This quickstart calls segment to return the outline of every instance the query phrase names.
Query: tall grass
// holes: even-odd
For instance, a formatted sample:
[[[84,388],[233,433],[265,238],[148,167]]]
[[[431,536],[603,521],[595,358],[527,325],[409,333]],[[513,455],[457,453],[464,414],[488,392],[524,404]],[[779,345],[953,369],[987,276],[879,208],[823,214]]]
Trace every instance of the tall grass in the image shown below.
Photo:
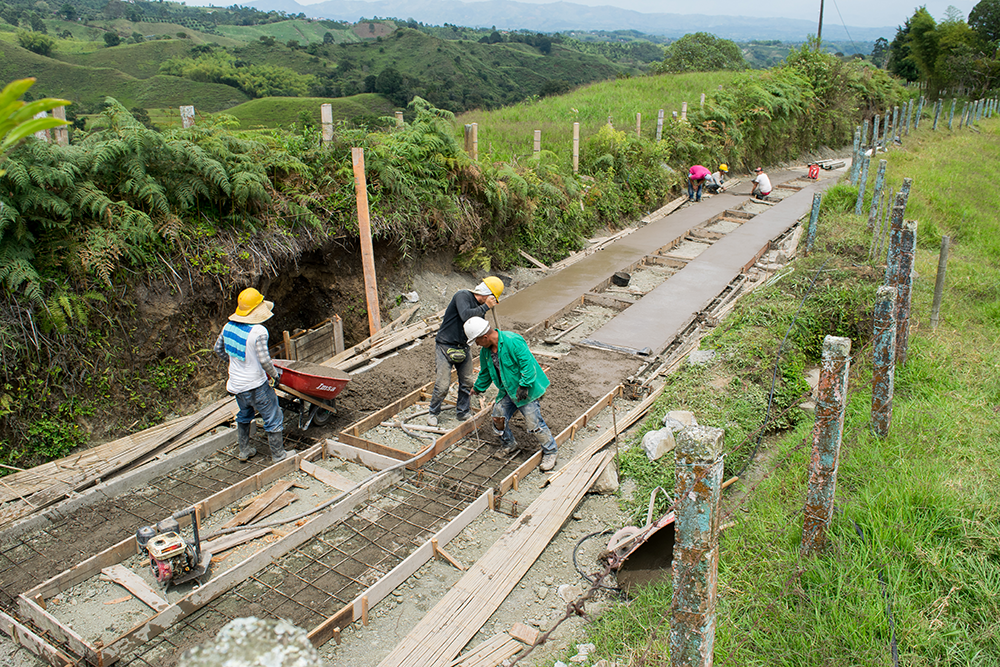
[[[564,163],[571,160],[573,123],[580,122],[581,145],[611,119],[615,128],[635,134],[637,113],[641,115],[641,135],[647,139],[655,139],[658,110],[663,109],[665,113],[665,124],[672,122],[672,111],[681,114],[682,103],[686,102],[691,110],[699,107],[701,94],[705,92],[707,100],[714,91],[730,82],[735,73],[725,72],[656,75],[607,81],[586,86],[565,95],[535,99],[493,111],[473,111],[461,114],[456,119],[456,136],[462,138],[465,124],[478,123],[479,154],[501,161],[523,160],[532,154],[534,130],[541,130],[541,149],[556,153]]]
[[[871,374],[870,328],[853,335],[850,390],[828,549],[805,559],[799,553],[812,424],[809,418],[767,440],[744,479],[732,489],[724,513],[738,523],[724,533],[720,545],[719,598],[715,662],[721,665],[891,665],[894,643],[902,665],[1000,665],[1000,424],[1000,378],[996,362],[1000,332],[998,200],[987,176],[1000,168],[1000,119],[981,122],[981,132],[920,129],[887,155],[890,181],[895,188],[904,176],[914,179],[906,216],[919,224],[908,363],[897,369],[891,435],[883,441],[870,434]],[[806,296],[801,278],[827,266],[806,304],[831,300],[839,292],[846,313],[857,307],[844,296],[870,293],[881,280],[881,266],[868,264],[866,218],[824,210],[814,256],[797,262],[796,273],[741,305],[710,342],[718,347],[720,363],[705,373],[742,378],[760,362],[752,352],[755,344],[775,355],[778,341],[761,335],[771,317],[754,313],[783,311]],[[611,610],[593,628],[605,657],[631,658],[649,649],[643,664],[666,664],[670,649],[662,639],[668,627],[670,586],[645,591],[634,603]],[[690,383],[692,368],[672,380],[662,410],[692,406],[702,424],[722,426],[745,388],[712,389],[712,382]],[[941,233],[953,238],[940,327],[931,332],[928,320]],[[736,446],[728,434],[751,431],[760,422],[760,414],[740,417],[740,427],[727,430],[727,451]],[[670,466],[642,469],[641,474],[673,486]]]

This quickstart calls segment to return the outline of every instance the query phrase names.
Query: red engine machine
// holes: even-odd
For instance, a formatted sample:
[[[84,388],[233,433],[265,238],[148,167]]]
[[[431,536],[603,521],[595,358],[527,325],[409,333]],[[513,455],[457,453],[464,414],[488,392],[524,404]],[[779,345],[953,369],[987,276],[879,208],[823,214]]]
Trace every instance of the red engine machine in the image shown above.
[[[159,522],[154,526],[142,526],[136,533],[137,544],[149,555],[152,573],[164,589],[200,577],[206,573],[212,557],[211,553],[202,551],[194,508],[189,508]],[[193,540],[189,542],[181,534],[178,519],[190,514]]]
[[[815,163],[809,165],[808,170],[808,178],[813,179],[818,179],[820,170],[820,166]]]

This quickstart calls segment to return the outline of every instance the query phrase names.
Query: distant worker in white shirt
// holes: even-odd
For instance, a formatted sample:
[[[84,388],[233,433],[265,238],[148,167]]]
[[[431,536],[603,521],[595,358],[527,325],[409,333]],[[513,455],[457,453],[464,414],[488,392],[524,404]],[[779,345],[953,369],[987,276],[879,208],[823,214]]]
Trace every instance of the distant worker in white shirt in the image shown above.
[[[772,186],[768,176],[763,171],[761,167],[757,167],[756,170],[756,176],[753,180],[753,188],[751,192],[751,195],[759,199],[765,199],[772,192]]]
[[[706,178],[704,185],[705,190],[711,194],[716,194],[725,190],[724,184],[724,180],[728,172],[728,165],[724,163],[719,165],[718,171],[714,172],[707,177]]]

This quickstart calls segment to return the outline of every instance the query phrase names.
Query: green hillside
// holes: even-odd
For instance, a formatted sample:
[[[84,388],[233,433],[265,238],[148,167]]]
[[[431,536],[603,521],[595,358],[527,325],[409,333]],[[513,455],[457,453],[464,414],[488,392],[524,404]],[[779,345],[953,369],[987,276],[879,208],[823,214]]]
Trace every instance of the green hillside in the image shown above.
[[[306,112],[317,126],[321,122],[320,106],[325,103],[331,103],[334,123],[362,118],[385,116],[394,116],[394,106],[382,96],[375,94],[361,94],[352,97],[327,99],[323,98],[301,98],[275,97],[252,100],[225,110],[226,115],[231,115],[240,120],[242,129],[285,126],[299,122],[302,112]]]
[[[192,45],[190,41],[178,39],[158,40],[136,44],[124,44],[111,48],[105,47],[89,53],[62,54],[58,51],[53,54],[54,57],[65,62],[83,66],[114,69],[140,79],[148,78],[158,74],[163,60],[189,55]]]
[[[234,88],[220,84],[202,83],[174,77],[156,76],[149,79],[138,79],[116,69],[80,66],[41,56],[6,42],[0,42],[0,80],[12,80],[29,73],[38,79],[31,92],[37,97],[60,97],[87,106],[101,104],[107,96],[115,97],[126,107],[139,106],[162,107],[194,103],[199,110],[207,112],[218,111],[248,100],[247,96]]]
[[[230,39],[242,42],[249,42],[258,41],[260,37],[272,37],[279,41],[286,42],[290,40],[296,40],[303,44],[324,42],[324,36],[329,33],[334,43],[349,42],[356,42],[361,40],[351,29],[350,24],[328,21],[319,21],[295,19],[287,21],[262,25],[243,26],[235,25],[220,25],[216,27],[217,32]]]

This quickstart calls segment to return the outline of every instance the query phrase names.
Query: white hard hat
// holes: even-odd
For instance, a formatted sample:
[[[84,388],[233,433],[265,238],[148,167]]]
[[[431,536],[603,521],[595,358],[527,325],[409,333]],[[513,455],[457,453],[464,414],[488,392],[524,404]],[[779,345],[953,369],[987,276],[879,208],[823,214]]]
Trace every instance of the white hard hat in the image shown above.
[[[489,332],[490,326],[488,321],[481,317],[475,316],[468,319],[464,325],[464,331],[468,340],[468,344],[472,344],[477,338]]]

